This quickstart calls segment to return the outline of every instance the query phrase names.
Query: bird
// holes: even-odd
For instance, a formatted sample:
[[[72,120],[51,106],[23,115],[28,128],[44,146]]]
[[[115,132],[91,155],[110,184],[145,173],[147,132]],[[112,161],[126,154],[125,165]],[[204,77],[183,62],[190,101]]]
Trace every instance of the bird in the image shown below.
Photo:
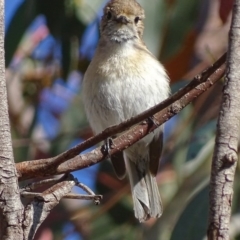
[[[143,21],[145,17],[144,8],[135,0],[110,0],[103,9],[103,15],[100,24],[100,38],[94,56],[85,73],[82,85],[82,97],[87,117],[93,132],[96,134],[113,125],[119,124],[125,120],[135,116],[152,107],[164,100],[170,95],[169,78],[164,67],[148,49],[145,44],[143,38],[144,25]],[[112,165],[118,178],[123,179],[127,172],[130,183],[135,217],[141,222],[146,221],[151,218],[158,218],[162,215],[163,207],[156,179],[163,145],[163,125],[151,133],[122,152],[111,156]]]

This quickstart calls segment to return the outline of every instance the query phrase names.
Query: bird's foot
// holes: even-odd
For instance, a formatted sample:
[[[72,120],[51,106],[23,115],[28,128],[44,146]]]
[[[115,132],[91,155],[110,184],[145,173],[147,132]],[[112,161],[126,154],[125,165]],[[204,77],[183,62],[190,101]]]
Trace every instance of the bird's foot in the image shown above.
[[[153,117],[155,116],[150,116],[149,118],[148,116],[148,121],[154,125],[154,126],[158,127],[159,126],[159,122]]]
[[[108,138],[104,140],[104,145],[103,143],[102,149],[103,153],[107,155],[108,158],[110,158],[110,152],[113,145],[113,141],[111,137]]]

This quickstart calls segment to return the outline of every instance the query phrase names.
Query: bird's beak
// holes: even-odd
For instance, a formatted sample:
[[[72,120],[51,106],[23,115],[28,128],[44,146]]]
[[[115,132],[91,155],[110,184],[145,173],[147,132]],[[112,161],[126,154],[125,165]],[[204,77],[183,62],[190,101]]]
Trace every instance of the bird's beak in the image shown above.
[[[118,23],[126,24],[129,23],[129,19],[128,21],[127,17],[120,15],[122,16],[117,17],[116,20]]]

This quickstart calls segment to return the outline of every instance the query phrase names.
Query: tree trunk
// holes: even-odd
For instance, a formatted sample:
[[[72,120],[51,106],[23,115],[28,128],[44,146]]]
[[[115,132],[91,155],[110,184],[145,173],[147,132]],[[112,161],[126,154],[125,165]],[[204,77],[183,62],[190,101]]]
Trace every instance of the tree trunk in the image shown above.
[[[226,74],[221,107],[217,127],[216,143],[213,156],[210,186],[210,200],[209,215],[208,238],[210,240],[229,240],[229,226],[233,193],[233,184],[235,171],[237,164],[238,143],[240,131],[240,76],[240,46],[239,42],[240,36],[240,0],[236,0],[234,6],[233,11],[232,22],[229,37],[229,43]]]
[[[4,48],[4,0],[0,0],[0,240],[8,239],[21,240],[23,235],[22,232],[22,225],[23,207],[21,203],[19,191],[18,182],[14,161],[12,148],[11,137],[9,122],[7,99],[5,77],[5,71]]]

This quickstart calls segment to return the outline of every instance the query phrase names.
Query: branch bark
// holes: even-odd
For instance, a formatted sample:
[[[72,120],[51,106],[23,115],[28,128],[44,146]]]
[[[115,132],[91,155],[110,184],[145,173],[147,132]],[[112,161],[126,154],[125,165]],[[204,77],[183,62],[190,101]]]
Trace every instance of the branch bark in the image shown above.
[[[208,237],[209,240],[229,240],[229,223],[230,219],[233,194],[233,185],[235,170],[236,169],[238,156],[237,156],[240,125],[240,94],[239,96],[240,88],[240,47],[239,43],[240,35],[240,0],[236,0],[234,4],[231,27],[229,37],[229,44],[227,62],[227,73],[225,79],[225,83],[223,91],[223,96],[218,121],[217,127],[216,142],[212,161],[212,165],[210,187],[210,201],[209,214]]]
[[[49,214],[52,209],[56,206],[63,197],[71,192],[72,188],[76,185],[76,183],[72,175],[68,175],[70,176],[65,180],[56,184],[37,196],[37,197],[26,206],[23,215],[24,213],[23,230],[24,228],[23,239],[25,240],[30,239],[28,240],[33,239],[36,232],[39,227]]]
[[[33,198],[33,200],[26,205],[24,211],[22,212],[23,218],[23,222],[18,224],[23,228],[23,234],[22,238],[16,238],[19,239],[33,239],[36,232],[39,227],[49,214],[52,209],[57,205],[62,198],[74,199],[89,200],[94,201],[96,205],[99,204],[102,197],[101,195],[97,195],[93,192],[86,186],[79,182],[70,174],[62,177],[58,179],[53,179],[45,180],[35,183],[29,185],[22,189],[21,193],[22,197],[29,198]],[[70,193],[74,186],[80,187],[86,191],[87,195],[78,194],[74,194]],[[34,189],[42,186],[48,184],[54,184],[46,190],[41,193],[39,192],[30,192]]]
[[[212,86],[215,82],[223,76],[225,71],[225,61],[226,55],[223,55],[214,65],[201,74],[196,76],[192,82],[191,82],[184,88],[163,102],[139,115],[124,122],[116,126],[111,127],[107,129],[100,134],[69,150],[53,158],[23,162],[16,164],[17,170],[19,174],[19,180],[29,179],[35,177],[40,177],[69,172],[87,167],[97,163],[105,159],[107,154],[102,151],[101,147],[95,149],[89,153],[78,156],[78,154],[87,148],[92,146],[109,137],[123,131],[141,121],[155,114],[154,117],[155,125],[146,120],[137,125],[117,138],[113,142],[113,147],[110,152],[111,155],[121,151],[132,145],[139,140],[156,129],[158,127],[180,111],[197,97]]]
[[[74,199],[89,200],[93,200],[97,206],[98,204],[99,206],[101,199],[102,201],[102,195],[97,195],[88,187],[82,183],[79,182],[71,175],[66,174],[59,178],[53,178],[41,180],[37,182],[33,182],[29,184],[21,189],[21,196],[25,198],[31,198],[42,197],[44,193],[36,192],[32,192],[42,187],[46,187],[48,185],[56,185],[63,182],[67,180],[71,180],[70,181],[74,180],[75,184],[75,186],[80,188],[88,194],[80,194],[64,193],[66,194],[61,197],[63,198]]]
[[[10,130],[7,99],[5,77],[4,45],[4,0],[0,0],[0,239],[17,239],[21,240],[23,235],[22,225],[23,215],[22,217],[23,207],[20,198],[18,183],[17,174],[14,163],[12,146]]]

